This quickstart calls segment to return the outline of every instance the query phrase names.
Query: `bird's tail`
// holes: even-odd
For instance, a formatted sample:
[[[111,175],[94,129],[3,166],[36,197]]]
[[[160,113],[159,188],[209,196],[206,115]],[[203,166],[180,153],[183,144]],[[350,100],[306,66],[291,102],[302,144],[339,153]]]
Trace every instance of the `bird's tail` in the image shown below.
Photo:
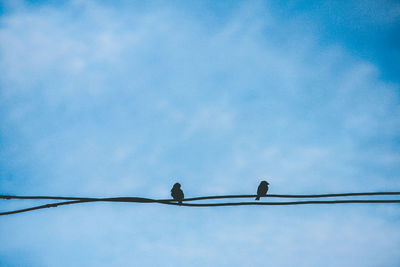
[[[260,196],[258,196],[254,199],[256,200],[260,200]]]
[[[182,204],[182,200],[179,200],[178,203],[180,206]]]

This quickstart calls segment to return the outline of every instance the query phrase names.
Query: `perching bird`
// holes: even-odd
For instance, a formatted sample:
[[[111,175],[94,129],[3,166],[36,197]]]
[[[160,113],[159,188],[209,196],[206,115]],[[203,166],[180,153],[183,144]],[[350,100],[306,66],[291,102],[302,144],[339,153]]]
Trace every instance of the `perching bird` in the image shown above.
[[[179,204],[182,204],[182,200],[184,199],[184,194],[182,190],[181,189],[181,185],[179,183],[175,183],[172,189],[171,190],[171,196],[172,196],[174,200],[178,201]]]
[[[262,196],[266,196],[267,193],[269,188],[268,185],[270,184],[266,181],[261,181],[260,185],[258,186],[257,193],[257,198],[256,196],[255,200],[260,200],[261,195]]]

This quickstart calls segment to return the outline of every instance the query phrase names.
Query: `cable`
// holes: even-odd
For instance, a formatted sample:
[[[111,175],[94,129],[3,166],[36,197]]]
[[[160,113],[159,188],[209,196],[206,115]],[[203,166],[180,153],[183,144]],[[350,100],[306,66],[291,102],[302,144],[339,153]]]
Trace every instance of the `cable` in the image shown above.
[[[359,193],[349,193],[327,194],[300,195],[291,195],[273,194],[269,194],[265,196],[260,196],[263,197],[286,198],[318,198],[331,197],[354,196],[362,196],[385,195],[400,195],[400,192],[363,192]],[[0,198],[5,199],[40,199],[63,200],[99,200],[105,198],[93,198],[71,197],[44,196],[20,196],[0,195]],[[213,199],[217,199],[240,198],[255,198],[257,195],[223,195],[221,196],[211,196],[188,198],[184,199],[184,201],[191,201]],[[159,201],[172,201],[169,199],[162,199]]]
[[[112,198],[94,199],[78,200],[55,203],[37,206],[35,207],[0,213],[0,216],[8,215],[30,211],[35,210],[66,205],[82,203],[103,201],[110,202],[125,202],[148,203],[157,203],[169,205],[173,205],[195,207],[206,207],[229,206],[259,205],[268,205],[272,206],[283,205],[295,205],[318,204],[334,204],[357,203],[400,203],[400,200],[340,200],[318,201],[304,201],[282,202],[244,202],[222,203],[206,203],[200,204],[184,203],[180,204],[172,202],[174,200],[157,200],[145,198],[134,198]]]

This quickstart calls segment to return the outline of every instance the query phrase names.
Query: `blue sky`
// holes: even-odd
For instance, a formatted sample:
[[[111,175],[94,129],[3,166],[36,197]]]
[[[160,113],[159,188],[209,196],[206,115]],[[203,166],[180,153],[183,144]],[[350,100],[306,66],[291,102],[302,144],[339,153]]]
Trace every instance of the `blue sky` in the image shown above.
[[[135,196],[167,198],[174,183],[179,180],[186,196],[254,193],[261,179],[269,180],[271,193],[284,194],[378,191],[400,191],[400,175],[399,36],[400,4],[393,1],[261,1],[251,3],[238,1],[113,1],[76,1],[1,1],[0,25],[0,193],[20,195],[115,196]],[[273,266],[398,266],[400,262],[400,213],[397,205],[362,205],[328,206],[192,208],[134,204],[99,203],[71,206],[0,217],[0,266],[252,266],[269,264]],[[26,207],[40,202],[2,200],[0,210]]]

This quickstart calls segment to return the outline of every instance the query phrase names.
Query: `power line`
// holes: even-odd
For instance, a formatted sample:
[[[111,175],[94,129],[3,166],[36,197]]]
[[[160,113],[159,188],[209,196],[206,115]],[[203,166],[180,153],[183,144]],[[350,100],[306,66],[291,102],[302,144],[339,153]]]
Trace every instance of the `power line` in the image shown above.
[[[123,202],[146,203],[156,203],[170,205],[175,205],[193,207],[206,207],[229,206],[261,205],[275,206],[280,205],[296,205],[319,204],[329,204],[370,203],[400,203],[400,200],[330,200],[318,201],[314,200],[310,201],[273,202],[239,202],[217,203],[185,203],[179,204],[171,199],[162,199],[158,200],[154,199],[137,197],[125,197],[103,198],[90,198],[68,197],[36,196],[14,196],[0,195],[0,198],[7,199],[41,199],[64,200],[71,200],[69,201],[61,202],[42,205],[29,208],[0,213],[0,216],[25,212],[47,208],[81,203],[96,202]],[[365,193],[351,193],[329,194],[307,195],[268,195],[263,197],[302,198],[306,198],[348,196],[382,195],[400,195],[400,192],[369,192]],[[190,201],[210,199],[239,198],[253,198],[257,195],[227,195],[223,196],[210,196],[190,198],[185,199],[182,201]]]
[[[345,204],[356,203],[360,204],[365,203],[400,203],[400,200],[341,200],[319,201],[304,201],[282,202],[243,202],[221,203],[203,203],[198,204],[186,203],[178,204],[171,201],[159,201],[155,200],[151,201],[130,201],[110,200],[105,200],[79,200],[48,204],[37,206],[30,208],[17,210],[8,212],[4,212],[0,213],[0,216],[13,214],[36,210],[41,209],[73,204],[92,202],[98,202],[102,201],[111,202],[125,202],[148,203],[159,203],[169,205],[173,205],[193,207],[206,207],[229,206],[236,206],[259,205],[267,206],[290,205],[295,205],[318,204]]]
[[[357,193],[348,193],[326,194],[314,194],[304,195],[295,194],[297,195],[279,194],[269,194],[265,196],[260,196],[262,197],[285,198],[318,198],[331,197],[354,196],[366,196],[389,195],[400,195],[400,192],[361,192]],[[18,196],[4,195],[0,195],[0,199],[40,199],[63,200],[96,200],[107,199],[105,198],[96,198],[74,197],[70,197],[48,196]],[[222,195],[220,196],[209,196],[189,198],[185,198],[184,201],[191,201],[213,199],[217,199],[240,198],[254,198],[258,195]],[[159,201],[173,201],[170,199],[162,199]]]

